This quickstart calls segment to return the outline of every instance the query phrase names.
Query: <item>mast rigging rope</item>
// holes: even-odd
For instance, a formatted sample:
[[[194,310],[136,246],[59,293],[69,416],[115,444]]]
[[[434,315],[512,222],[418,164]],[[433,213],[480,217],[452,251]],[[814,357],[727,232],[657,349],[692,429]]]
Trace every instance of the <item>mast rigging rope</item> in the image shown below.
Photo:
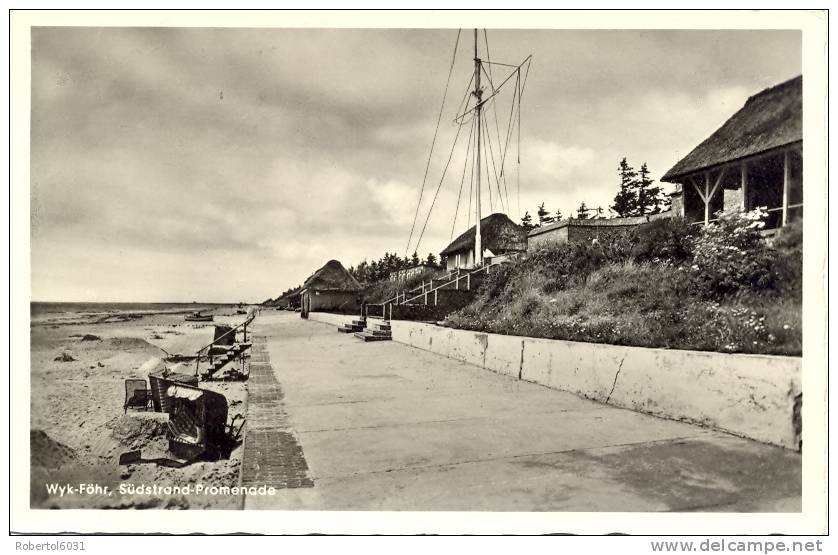
[[[414,251],[418,251],[422,239],[437,198],[451,161],[462,129],[462,126],[458,126],[448,159],[443,170],[440,180],[430,206]]]
[[[468,166],[469,158],[469,153],[471,152],[473,132],[474,132],[474,122],[472,125],[469,136],[466,153],[465,152],[463,171],[460,184],[453,222],[450,236],[449,243],[453,240],[453,235],[456,225],[461,197],[464,184],[464,180]]]
[[[459,28],[458,30],[453,53],[440,109],[425,170],[413,222],[405,250],[405,258],[407,257],[415,226],[422,200],[424,190],[435,144],[444,108],[451,77],[453,72],[461,31]],[[418,242],[416,248],[418,251]]]

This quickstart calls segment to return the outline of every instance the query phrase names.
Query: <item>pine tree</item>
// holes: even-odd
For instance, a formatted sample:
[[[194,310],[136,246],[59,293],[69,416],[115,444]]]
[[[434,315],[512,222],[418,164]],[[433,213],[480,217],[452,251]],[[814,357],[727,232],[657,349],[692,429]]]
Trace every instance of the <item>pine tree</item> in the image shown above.
[[[644,161],[639,171],[640,178],[637,183],[637,197],[638,215],[655,214],[661,212],[661,208],[666,202],[666,197],[662,198],[663,192],[659,186],[653,186],[654,181],[649,176],[649,171]]]
[[[562,213],[561,213],[560,209],[557,209],[555,212],[554,221],[557,222],[561,221],[563,217]]]
[[[625,156],[620,162],[618,169],[620,177],[620,189],[614,198],[614,203],[610,208],[620,217],[624,217],[636,215],[638,211],[637,173],[627,162]]]
[[[418,253],[414,251],[410,261],[410,267],[415,267],[419,265],[420,264],[420,260],[417,254]]]
[[[595,210],[597,219],[603,219],[604,217],[604,211],[602,207],[600,206],[598,206]]]
[[[553,222],[553,217],[549,215],[550,213],[545,208],[545,204],[546,203],[542,202],[537,211],[537,215],[539,219],[539,227],[544,226],[542,225],[547,225]]]
[[[640,174],[641,191],[643,192],[643,199],[642,203],[647,209],[648,213],[655,214],[659,213],[669,208],[670,204],[670,199],[668,194],[664,192],[660,186],[651,186],[655,181],[649,178],[649,171],[645,162],[641,167],[639,172]]]
[[[671,195],[661,190],[660,194],[655,200],[655,204],[653,209],[653,213],[658,213],[666,211],[671,208]]]
[[[577,219],[589,219],[590,216],[589,213],[591,211],[586,205],[584,200],[580,205],[577,210]]]
[[[535,228],[536,226],[532,224],[532,218],[527,210],[524,215],[521,219],[521,224],[525,231],[529,231]]]
[[[436,267],[437,265],[437,260],[434,254],[433,253],[429,253],[425,262],[430,266],[432,267]]]

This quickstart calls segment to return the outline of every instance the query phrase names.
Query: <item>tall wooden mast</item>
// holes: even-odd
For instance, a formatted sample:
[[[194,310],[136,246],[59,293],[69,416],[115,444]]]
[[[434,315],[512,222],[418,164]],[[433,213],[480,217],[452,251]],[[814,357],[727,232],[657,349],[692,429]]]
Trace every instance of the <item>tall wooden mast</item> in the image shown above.
[[[480,266],[483,262],[483,253],[481,237],[481,194],[480,185],[481,163],[481,116],[482,104],[481,106],[482,92],[480,87],[481,69],[481,61],[478,55],[478,30],[474,29],[474,65],[475,63],[474,76],[475,88],[473,93],[476,99],[475,115],[477,119],[476,162],[476,213],[474,262],[475,266]]]

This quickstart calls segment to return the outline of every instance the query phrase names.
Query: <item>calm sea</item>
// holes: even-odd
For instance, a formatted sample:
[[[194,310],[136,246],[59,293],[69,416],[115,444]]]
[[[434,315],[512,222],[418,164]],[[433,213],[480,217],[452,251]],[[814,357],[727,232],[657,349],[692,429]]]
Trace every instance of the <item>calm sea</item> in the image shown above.
[[[30,307],[30,318],[35,319],[40,317],[76,314],[94,314],[131,312],[135,313],[158,312],[181,312],[201,310],[207,310],[215,308],[235,306],[234,304],[214,303],[101,303],[79,302],[31,302]]]

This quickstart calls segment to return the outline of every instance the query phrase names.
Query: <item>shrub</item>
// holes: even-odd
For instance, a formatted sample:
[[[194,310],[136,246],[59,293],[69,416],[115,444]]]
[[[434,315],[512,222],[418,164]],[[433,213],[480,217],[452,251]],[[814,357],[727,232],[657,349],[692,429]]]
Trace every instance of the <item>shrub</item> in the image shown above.
[[[497,297],[507,286],[514,271],[514,265],[510,264],[501,264],[500,267],[494,269],[484,280],[481,284],[478,295],[487,300]]]
[[[640,226],[632,231],[633,247],[631,251],[631,257],[638,262],[648,261],[663,260],[680,263],[692,257],[694,229],[682,218],[668,218],[654,221]]]
[[[605,244],[574,243],[545,247],[531,254],[524,265],[519,268],[523,273],[530,272],[537,272],[543,274],[546,279],[544,292],[549,293],[561,290],[581,279],[585,279],[588,275],[610,262],[622,260],[619,250],[607,243]]]
[[[779,229],[772,245],[776,249],[782,251],[798,251],[802,250],[803,240],[803,224],[802,220],[797,220]]]
[[[703,227],[693,246],[693,259],[691,268],[705,295],[716,296],[736,293],[745,288],[774,288],[774,278],[771,268],[772,259],[770,250],[762,240],[760,232],[767,214],[764,208],[759,208],[745,213],[734,211],[717,213],[717,221]]]
[[[772,272],[774,276],[775,287],[779,292],[798,299],[802,298],[803,239],[802,226],[802,221],[796,221],[780,229],[772,245],[776,255],[772,257]]]

